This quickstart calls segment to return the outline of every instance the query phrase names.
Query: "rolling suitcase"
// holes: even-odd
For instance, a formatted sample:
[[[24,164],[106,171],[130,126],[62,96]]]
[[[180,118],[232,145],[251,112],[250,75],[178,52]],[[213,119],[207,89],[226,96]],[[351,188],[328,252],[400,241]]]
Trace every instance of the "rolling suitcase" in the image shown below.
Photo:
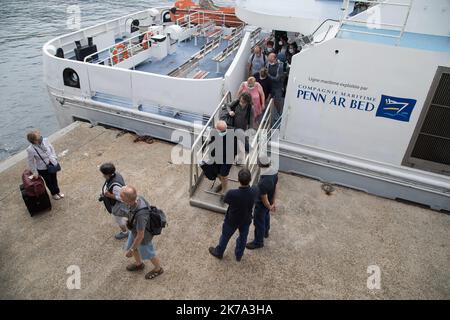
[[[37,213],[49,210],[51,210],[51,204],[50,199],[43,180],[40,176],[38,179],[32,179],[32,174],[29,170],[25,170],[22,175],[22,179],[23,183],[20,187],[21,194],[27,208],[31,216]]]
[[[43,193],[38,196],[31,196],[27,195],[27,193],[23,185],[20,185],[20,190],[25,204],[29,212],[30,216],[32,216],[38,213],[45,211],[51,210],[51,202],[49,196],[47,192]]]

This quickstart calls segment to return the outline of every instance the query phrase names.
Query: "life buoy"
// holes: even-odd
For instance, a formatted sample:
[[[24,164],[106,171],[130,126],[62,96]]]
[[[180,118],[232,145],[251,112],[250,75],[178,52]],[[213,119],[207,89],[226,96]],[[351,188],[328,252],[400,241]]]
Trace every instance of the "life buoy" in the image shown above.
[[[141,44],[144,49],[148,49],[150,46],[150,40],[153,35],[154,35],[153,32],[146,32],[144,35],[143,39],[141,43]]]
[[[118,64],[118,63],[123,61],[129,58],[128,50],[126,46],[122,43],[118,44],[112,48],[110,50],[114,64]]]

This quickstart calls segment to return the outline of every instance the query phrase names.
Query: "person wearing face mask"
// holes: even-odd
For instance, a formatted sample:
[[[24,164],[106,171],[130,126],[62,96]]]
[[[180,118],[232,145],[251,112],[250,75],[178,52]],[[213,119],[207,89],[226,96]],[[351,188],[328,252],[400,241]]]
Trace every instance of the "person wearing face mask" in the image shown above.
[[[236,153],[234,143],[227,143],[228,133],[228,127],[226,122],[222,120],[217,122],[211,139],[208,144],[208,146],[213,148],[210,153],[211,157],[214,159],[213,163],[217,168],[217,176],[220,181],[220,185],[217,186],[213,191],[221,194],[221,202],[224,195],[228,189],[228,177],[232,167]]]
[[[254,122],[254,114],[252,104],[253,104],[252,97],[249,93],[245,92],[240,94],[238,99],[226,105],[227,115],[231,121],[230,126],[234,128],[237,139],[237,156],[236,161],[238,165],[243,165],[245,161],[245,146],[247,137],[246,136],[247,130],[251,129]]]
[[[54,200],[60,200],[66,196],[60,192],[57,179],[57,173],[60,169],[60,167],[54,148],[47,139],[42,137],[39,131],[32,131],[27,134],[27,139],[31,144],[27,149],[27,153],[28,167],[33,174],[34,178],[42,177]]]
[[[283,45],[283,39],[287,38],[287,32],[285,31],[275,30],[273,34],[274,34],[275,44],[275,51],[277,54],[280,53],[280,50]]]
[[[285,63],[286,61],[288,50],[288,36],[283,34],[278,41],[278,46],[276,50],[277,55],[278,53],[278,58],[281,62]]]
[[[264,94],[266,99],[265,98],[266,105],[269,100],[270,102],[271,94],[271,81],[268,77],[268,72],[265,66],[258,72],[259,73],[254,74],[256,81],[260,84],[263,89]]]
[[[277,59],[277,55],[275,53],[271,53],[268,58],[268,63],[266,67],[268,71],[268,76],[271,81],[271,87],[272,89],[271,94],[274,100],[275,106],[280,117],[282,113],[283,103],[283,99],[284,77],[284,64]]]
[[[253,49],[253,53],[250,57],[248,63],[248,72],[249,76],[251,76],[257,72],[263,67],[265,66],[266,62],[266,57],[262,52],[262,51],[261,47],[257,46]]]
[[[292,42],[289,46],[288,50],[286,54],[286,59],[288,66],[290,66],[292,62],[292,57],[298,53],[300,52],[300,51],[296,42]]]
[[[253,76],[246,81],[242,83],[238,91],[238,96],[241,96],[242,93],[248,93],[252,98],[253,120],[252,124],[252,128],[257,129],[260,120],[264,110],[265,104],[265,95],[262,87],[256,80]]]
[[[114,217],[114,221],[118,224],[120,231],[115,235],[115,239],[120,240],[128,238],[127,221],[126,217],[128,213],[120,197],[120,192],[122,187],[126,185],[124,180],[122,176],[116,171],[114,164],[110,163],[105,163],[100,166],[100,171],[105,179],[105,182],[102,188],[102,192],[101,196],[99,200],[103,202],[108,212]]]
[[[264,55],[267,56],[271,53],[274,52],[275,52],[274,46],[274,42],[270,40],[268,41],[267,41],[265,50],[264,51]]]

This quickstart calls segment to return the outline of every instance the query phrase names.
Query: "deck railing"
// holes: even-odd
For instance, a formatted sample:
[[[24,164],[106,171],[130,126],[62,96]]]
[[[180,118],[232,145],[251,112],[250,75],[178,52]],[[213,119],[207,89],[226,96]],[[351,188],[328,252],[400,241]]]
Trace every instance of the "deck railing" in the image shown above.
[[[397,44],[399,43],[404,33],[409,17],[413,1],[414,0],[408,0],[405,2],[394,2],[390,0],[358,0],[358,2],[374,5],[382,6],[401,7],[405,9],[405,18],[402,22],[397,24],[389,23],[383,23],[380,21],[374,21],[374,22],[366,20],[367,21],[349,18],[350,4],[350,0],[343,0],[343,8],[342,6],[343,15],[341,19],[340,24],[339,32],[347,32],[354,33],[377,36],[387,37],[397,39]],[[375,27],[385,27],[393,29],[397,29],[398,34],[379,33],[375,32],[367,31],[356,30],[345,28],[345,24],[352,25],[350,24],[359,25],[368,25],[370,28]]]
[[[143,51],[151,48],[152,41],[149,38],[147,41],[147,48],[144,48],[143,42],[139,41],[143,36],[149,32],[147,31],[127,39],[119,42],[113,45],[102,50],[96,52],[85,57],[84,62],[99,64],[105,64],[105,62],[109,61],[109,65],[113,66],[125,60],[125,55],[127,54],[129,59],[130,58]],[[99,58],[102,53],[108,53],[108,57],[103,59],[94,59],[92,58],[98,54]],[[114,49],[121,46],[125,47],[125,51],[114,53]],[[137,38],[138,42],[135,41]],[[114,61],[116,59],[117,63]]]
[[[227,25],[231,25],[235,26],[244,23],[237,18],[236,15],[222,12],[220,11],[209,11],[197,10],[193,11],[189,10],[177,10],[182,14],[184,14],[184,16],[177,19],[175,23],[180,26],[184,28],[190,28],[194,25],[204,24],[209,21],[213,21],[217,25],[225,26]]]

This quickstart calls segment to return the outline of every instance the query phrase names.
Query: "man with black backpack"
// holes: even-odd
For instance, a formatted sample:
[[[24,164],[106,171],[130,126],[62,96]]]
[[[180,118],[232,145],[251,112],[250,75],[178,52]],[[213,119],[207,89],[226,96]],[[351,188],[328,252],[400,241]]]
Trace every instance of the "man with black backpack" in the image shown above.
[[[160,234],[162,229],[166,226],[166,218],[164,213],[155,207],[150,206],[148,202],[142,197],[137,195],[136,189],[130,186],[126,186],[121,189],[121,197],[123,201],[129,208],[128,224],[129,234],[126,249],[126,258],[134,257],[136,263],[128,265],[126,269],[131,272],[142,271],[145,267],[143,260],[150,260],[155,268],[145,275],[145,279],[154,279],[164,272],[159,259],[156,255],[156,251],[152,242],[153,236]]]
[[[252,76],[257,73],[264,67],[266,66],[267,60],[266,56],[265,55],[262,51],[261,47],[257,46],[255,46],[254,50],[253,48],[253,53],[250,57],[248,61],[248,77]]]

